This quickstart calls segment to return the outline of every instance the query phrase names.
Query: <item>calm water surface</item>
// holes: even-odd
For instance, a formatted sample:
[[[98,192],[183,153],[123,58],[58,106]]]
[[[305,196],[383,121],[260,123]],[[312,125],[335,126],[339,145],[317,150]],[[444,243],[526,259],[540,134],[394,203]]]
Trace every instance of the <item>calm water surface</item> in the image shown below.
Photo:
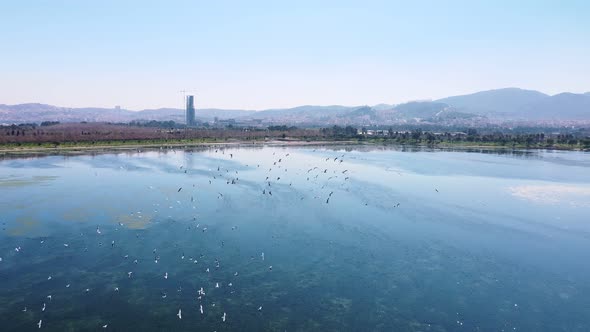
[[[165,149],[141,152],[11,159],[0,160],[0,331],[37,331],[40,319],[43,330],[56,331],[189,331],[590,331],[590,154],[577,152],[524,151],[517,153],[463,152],[331,147],[316,148],[239,148],[194,150]]]

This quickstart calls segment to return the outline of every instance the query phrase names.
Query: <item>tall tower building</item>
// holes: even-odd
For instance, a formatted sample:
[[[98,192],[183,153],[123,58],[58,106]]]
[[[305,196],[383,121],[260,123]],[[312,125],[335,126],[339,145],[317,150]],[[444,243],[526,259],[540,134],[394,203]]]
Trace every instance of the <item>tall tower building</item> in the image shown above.
[[[186,125],[189,126],[194,126],[196,122],[195,119],[194,97],[195,96],[191,95],[190,95],[186,97]]]

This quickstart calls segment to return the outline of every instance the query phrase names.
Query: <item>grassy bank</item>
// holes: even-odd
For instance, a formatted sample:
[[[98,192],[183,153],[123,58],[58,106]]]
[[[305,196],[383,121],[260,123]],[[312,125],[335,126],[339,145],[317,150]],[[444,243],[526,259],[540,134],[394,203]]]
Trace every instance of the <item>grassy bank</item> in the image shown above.
[[[374,144],[418,146],[424,146],[436,148],[484,148],[507,149],[532,149],[555,150],[584,151],[590,151],[590,146],[586,146],[578,144],[563,144],[559,143],[549,144],[538,143],[534,144],[518,143],[508,142],[510,143],[498,142],[468,141],[436,141],[430,142],[423,140],[414,140],[410,139],[406,140],[392,139],[380,137],[375,137],[373,138],[363,138],[356,141],[360,143]]]
[[[219,145],[310,145],[335,144],[358,144],[357,140],[327,139],[319,139],[265,138],[242,139],[230,138],[219,139],[211,138],[199,139],[176,139],[122,140],[114,140],[95,142],[79,141],[81,142],[45,143],[20,143],[0,144],[0,155],[16,155],[39,154],[68,153],[77,153],[93,151],[150,149],[164,147],[168,148],[173,147],[183,148],[186,147],[203,147]]]
[[[47,154],[67,152],[78,153],[90,151],[113,150],[127,150],[149,148],[172,147],[201,147],[216,145],[260,145],[264,144],[275,145],[303,145],[336,144],[381,145],[425,147],[434,148],[465,148],[508,149],[538,149],[584,151],[590,151],[590,147],[578,145],[558,144],[508,144],[497,142],[459,141],[427,142],[416,140],[399,140],[380,137],[361,138],[357,137],[353,138],[339,137],[341,138],[319,137],[302,139],[302,138],[288,138],[253,138],[249,139],[225,138],[173,139],[120,140],[112,140],[93,142],[84,141],[74,142],[46,143],[18,143],[0,144],[0,155],[29,154]]]

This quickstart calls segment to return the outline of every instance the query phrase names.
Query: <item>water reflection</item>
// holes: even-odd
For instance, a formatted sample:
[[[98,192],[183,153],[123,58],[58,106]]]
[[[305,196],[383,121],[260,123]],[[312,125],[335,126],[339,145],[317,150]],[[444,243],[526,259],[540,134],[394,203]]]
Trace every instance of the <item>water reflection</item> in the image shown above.
[[[0,207],[2,214],[0,238],[0,319],[3,331],[38,329],[36,323],[42,318],[44,330],[83,330],[150,330],[359,331],[495,331],[500,330],[553,331],[586,331],[590,325],[589,286],[590,269],[585,261],[589,248],[590,226],[586,223],[590,188],[589,154],[522,150],[522,154],[363,146],[310,147],[213,147],[194,149],[161,149],[34,158],[6,159],[0,162]],[[175,316],[182,308],[182,321]]]

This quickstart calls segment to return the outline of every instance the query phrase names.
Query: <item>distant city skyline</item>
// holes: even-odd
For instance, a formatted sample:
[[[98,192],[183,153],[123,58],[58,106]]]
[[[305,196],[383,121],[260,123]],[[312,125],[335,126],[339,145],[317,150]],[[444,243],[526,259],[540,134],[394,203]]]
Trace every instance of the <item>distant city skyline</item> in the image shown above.
[[[413,100],[435,99],[485,90],[512,87],[535,90],[552,95],[562,92],[584,93],[590,90],[590,23],[587,19],[590,3],[586,1],[419,1],[410,3],[393,1],[331,1],[323,2],[307,1],[285,4],[270,1],[234,2],[177,1],[157,2],[111,0],[96,2],[23,0],[0,4],[0,43],[3,47],[0,57],[0,105],[35,102],[70,107],[120,107],[135,110],[168,107],[184,109],[183,90],[195,95],[195,108],[249,109],[254,110],[311,105],[373,105],[381,103],[395,104]]]

